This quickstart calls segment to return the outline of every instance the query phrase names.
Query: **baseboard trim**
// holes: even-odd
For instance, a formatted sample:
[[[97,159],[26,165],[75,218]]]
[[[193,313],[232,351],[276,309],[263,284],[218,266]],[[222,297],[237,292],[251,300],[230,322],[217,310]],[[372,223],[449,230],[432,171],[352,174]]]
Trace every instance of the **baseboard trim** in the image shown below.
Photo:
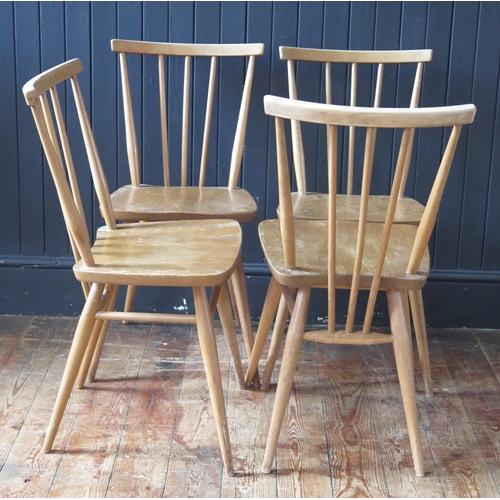
[[[74,316],[80,314],[83,306],[83,296],[81,286],[75,279],[71,269],[73,262],[71,258],[33,258],[29,257],[5,259],[0,257],[0,314],[43,315],[59,315]],[[500,273],[480,271],[447,271],[437,270],[432,272],[423,291],[427,323],[430,327],[443,328],[489,328],[500,329],[500,309],[497,304],[500,293]],[[175,313],[181,308],[190,315],[194,311],[191,291],[186,289],[170,288],[165,289],[148,287],[140,290],[137,297],[136,311]],[[245,266],[252,318],[257,321],[261,312],[270,277],[266,264],[250,264]],[[311,323],[325,322],[326,296],[325,290],[314,290],[307,320]],[[380,294],[374,317],[374,325],[386,327],[389,323],[385,294]],[[348,294],[345,290],[338,293],[338,311],[347,303]],[[122,288],[117,307],[123,307],[125,292]],[[341,323],[343,318],[337,318],[337,322]],[[362,316],[355,321],[362,322]]]

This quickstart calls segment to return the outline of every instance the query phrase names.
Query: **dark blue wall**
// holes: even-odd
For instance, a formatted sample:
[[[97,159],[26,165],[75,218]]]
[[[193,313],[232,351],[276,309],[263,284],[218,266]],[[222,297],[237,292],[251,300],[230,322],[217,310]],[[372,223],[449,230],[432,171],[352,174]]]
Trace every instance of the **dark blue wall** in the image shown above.
[[[118,77],[118,60],[110,50],[110,38],[122,38],[179,42],[264,42],[265,56],[257,60],[241,184],[252,193],[259,205],[257,221],[244,227],[244,252],[254,316],[258,316],[268,280],[257,237],[257,223],[267,216],[274,217],[277,200],[273,129],[262,111],[262,97],[268,93],[287,96],[286,64],[279,60],[278,47],[284,45],[347,49],[396,49],[433,48],[434,60],[425,67],[421,106],[427,106],[473,102],[477,107],[476,123],[464,131],[448,183],[431,246],[433,269],[425,292],[428,323],[434,325],[500,327],[500,149],[498,100],[500,57],[500,2],[221,2],[94,2],[0,2],[0,313],[78,314],[82,303],[80,287],[72,277],[70,252],[62,217],[32,119],[21,92],[22,84],[42,70],[75,56],[83,60],[84,68],[80,81],[92,117],[95,134],[111,189],[129,182]],[[147,116],[150,105],[150,67],[137,61],[129,69],[136,76],[133,85],[141,99],[136,105],[138,124],[145,130],[140,138],[145,180],[154,181],[157,174],[149,166],[158,158],[156,134]],[[425,169],[426,162],[441,153],[442,141],[426,142],[416,141],[417,168],[413,167],[406,193],[424,200],[429,192],[432,173]],[[386,74],[389,90],[382,105],[405,105],[412,77],[405,69]],[[214,182],[222,182],[227,172],[231,137],[222,126],[217,131],[217,142],[210,154],[217,166]],[[85,208],[94,229],[102,223],[84,163],[79,172]],[[313,68],[298,71],[299,91],[304,99],[319,100],[323,89]],[[145,307],[169,309],[180,302],[180,295],[151,291],[141,299]],[[322,185],[322,167],[309,172],[309,188],[315,189]],[[224,91],[216,104],[220,110],[231,105]],[[389,171],[381,173],[381,191],[389,178]],[[321,315],[319,306],[310,319]],[[309,139],[321,142],[312,131]],[[374,76],[366,72],[364,84]],[[381,309],[381,322],[387,317]]]

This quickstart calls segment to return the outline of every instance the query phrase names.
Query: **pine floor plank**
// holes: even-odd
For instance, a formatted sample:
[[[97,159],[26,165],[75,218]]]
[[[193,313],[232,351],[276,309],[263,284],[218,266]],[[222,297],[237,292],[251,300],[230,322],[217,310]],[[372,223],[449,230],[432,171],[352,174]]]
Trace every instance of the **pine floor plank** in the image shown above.
[[[176,424],[164,494],[165,497],[199,497],[216,498],[220,497],[222,478],[222,461],[203,364],[196,328],[192,328],[187,353],[186,364],[177,411]],[[219,360],[227,359],[228,355],[223,336],[219,330],[217,336],[217,345]],[[223,387],[227,389],[228,379],[229,363],[221,363],[221,374]],[[227,391],[224,396],[227,403]],[[234,440],[231,434],[229,439]]]
[[[47,373],[18,435],[9,454],[8,461],[0,472],[0,497],[45,497],[49,492],[63,453],[55,452],[48,454],[42,453],[42,447],[47,425],[50,419],[57,392],[69,349],[69,342],[60,346],[55,352],[51,350],[51,355],[55,354],[54,360]],[[75,420],[78,415],[84,396],[84,391],[75,391],[71,397],[58,433],[58,442],[66,442],[71,434]]]
[[[0,467],[2,467],[11,448],[25,420],[31,404],[39,389],[43,379],[53,360],[53,347],[52,340],[60,335],[61,331],[67,330],[68,320],[64,319],[37,319],[32,321],[11,353],[1,371],[2,382],[0,386]]]
[[[310,498],[324,498],[332,496],[332,489],[326,439],[326,430],[323,415],[316,349],[316,344],[309,342],[303,342],[301,351],[296,370],[287,411],[283,423],[277,449],[278,493],[279,498],[303,497]]]
[[[116,455],[144,352],[147,339],[151,325],[119,325],[110,333],[108,342],[104,347],[96,381],[83,389],[85,393],[80,416],[75,423],[49,493],[49,497],[105,497]],[[60,440],[56,436],[55,449],[60,449]]]
[[[232,443],[235,476],[231,477],[223,474],[221,498],[277,498],[276,471],[266,475],[261,473],[261,468],[271,416],[274,396],[274,390],[267,392],[257,390],[241,391],[234,377],[230,375],[227,406],[228,421]]]
[[[4,316],[0,316],[0,372],[5,365],[15,347],[24,334],[32,320],[32,317],[24,316],[13,316],[8,315]]]
[[[498,427],[500,420],[500,384],[488,359],[492,352],[499,352],[500,339],[494,341],[486,336],[481,340],[481,334],[474,335],[473,331],[456,331],[439,333],[440,347],[460,397],[476,443],[474,447],[464,445],[463,450],[456,451],[460,477],[470,478],[472,495],[477,496],[498,496],[500,492],[500,432]],[[483,461],[487,462],[487,467],[483,471]]]
[[[168,468],[177,412],[178,402],[185,365],[185,361],[189,339],[189,330],[175,325],[153,325],[149,337],[139,375],[131,402],[107,492],[107,497],[162,497]]]
[[[326,423],[333,485],[333,497],[388,497],[388,492],[378,448],[376,432],[367,395],[367,389],[362,370],[358,350],[355,346],[330,346],[318,344],[317,345],[325,423]]]
[[[420,432],[424,462],[425,478],[419,478],[415,476],[401,393],[395,364],[393,347],[389,344],[377,346],[364,346],[359,348],[365,380],[367,385],[368,403],[372,410],[372,417],[376,428],[379,450],[385,474],[389,496],[394,497],[443,497],[443,488],[432,458],[432,454],[422,428]]]

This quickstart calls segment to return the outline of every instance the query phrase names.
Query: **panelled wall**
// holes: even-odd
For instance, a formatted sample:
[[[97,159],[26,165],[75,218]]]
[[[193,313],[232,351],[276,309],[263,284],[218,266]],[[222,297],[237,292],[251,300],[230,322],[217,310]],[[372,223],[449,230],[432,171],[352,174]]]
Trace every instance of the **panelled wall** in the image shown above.
[[[473,102],[477,107],[476,122],[463,132],[431,244],[432,272],[424,293],[428,323],[432,326],[500,327],[500,113],[498,109],[500,54],[500,2],[143,2],[0,2],[0,283],[0,313],[29,314],[78,314],[82,305],[81,289],[71,274],[72,260],[61,212],[30,113],[21,93],[22,84],[40,71],[70,58],[79,57],[85,66],[80,81],[92,120],[101,156],[111,189],[129,182],[117,57],[110,50],[110,38],[181,42],[237,43],[264,42],[266,54],[257,60],[241,180],[241,185],[251,192],[258,204],[257,221],[244,227],[244,255],[253,315],[258,318],[269,278],[258,241],[257,222],[274,215],[277,203],[274,128],[262,111],[262,97],[268,93],[287,96],[286,64],[279,59],[279,45],[345,49],[403,49],[432,48],[434,61],[425,67],[421,106],[430,106]],[[157,86],[155,69],[138,57],[130,62],[138,130],[144,182],[161,182],[157,110],[152,98]],[[237,97],[241,89],[244,67],[237,63],[225,63],[218,72],[225,85],[216,97],[217,122],[210,152],[210,184],[223,184],[227,180]],[[425,201],[433,173],[427,166],[441,152],[442,140],[417,137],[406,194]],[[321,191],[325,184],[324,137],[314,127],[303,132],[308,144],[316,144],[307,155],[308,189]],[[387,70],[382,106],[408,106],[414,69]],[[138,298],[138,307],[166,311],[192,304],[189,291],[144,290]],[[325,98],[319,69],[306,66],[297,68],[299,98],[318,101]],[[86,213],[92,232],[102,223],[85,162],[77,160]],[[171,141],[178,133],[181,66],[170,66],[169,112]],[[385,192],[390,181],[390,167],[381,165],[374,183],[374,191]],[[335,95],[344,103],[348,74],[344,70],[334,74]],[[316,321],[323,317],[324,297],[318,292],[309,320]],[[208,68],[200,63],[194,71],[194,85],[205,85]],[[382,138],[379,154],[393,156],[392,137]],[[374,75],[372,71],[360,72],[360,86],[367,86]],[[379,304],[377,319],[381,324],[388,320],[383,302]],[[195,101],[193,115],[204,113],[204,102]],[[200,151],[192,149],[189,154],[194,166]],[[83,145],[76,141],[75,156],[83,152]],[[191,136],[198,137],[201,131],[193,126]],[[74,110],[68,103],[67,112],[70,118]],[[76,140],[77,128],[68,131]]]

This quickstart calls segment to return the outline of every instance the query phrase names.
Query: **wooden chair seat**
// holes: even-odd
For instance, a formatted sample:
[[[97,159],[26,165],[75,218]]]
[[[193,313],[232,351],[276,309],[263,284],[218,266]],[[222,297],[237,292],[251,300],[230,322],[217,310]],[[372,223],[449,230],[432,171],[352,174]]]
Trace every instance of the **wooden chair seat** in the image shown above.
[[[241,243],[241,229],[237,221],[217,220],[203,220],[205,221],[159,222],[143,224],[123,224],[113,230],[105,226],[99,229],[92,250],[96,266],[86,266],[82,260],[75,264],[74,271],[78,280],[87,282],[124,285],[132,283],[149,286],[218,286],[227,281],[232,273],[239,255]]]
[[[168,187],[160,186],[145,186],[135,187],[131,185],[127,185],[120,188],[111,195],[114,214],[117,220],[131,220],[154,221],[201,219],[231,219],[243,223],[250,222],[254,219],[257,212],[257,206],[251,195],[245,189],[229,189],[225,187],[172,186]]]
[[[287,268],[285,264],[281,232],[279,220],[265,220],[259,226],[259,235],[266,260],[273,275],[280,284],[290,287],[299,287],[306,284],[315,287],[327,287],[328,283],[328,221],[296,220],[294,225],[296,246],[296,269]],[[383,290],[394,288],[405,290],[421,289],[425,284],[430,268],[429,253],[426,251],[416,274],[407,274],[407,269],[417,230],[416,225],[393,225],[379,287]],[[338,288],[351,288],[358,232],[358,221],[339,221],[337,226],[336,283]],[[363,263],[361,269],[360,288],[369,290],[375,271],[378,252],[381,246],[384,226],[380,224],[367,224],[366,231]]]
[[[295,218],[301,219],[318,220],[326,220],[328,213],[328,194],[320,193],[308,193],[304,195],[294,192],[292,195],[293,213]],[[422,218],[423,212],[425,207],[413,198],[398,198],[393,224],[418,224]],[[337,195],[337,218],[344,220],[359,220],[359,215],[361,199],[361,195]],[[367,222],[380,223],[385,222],[390,197],[386,195],[370,195],[368,202],[368,209]]]

